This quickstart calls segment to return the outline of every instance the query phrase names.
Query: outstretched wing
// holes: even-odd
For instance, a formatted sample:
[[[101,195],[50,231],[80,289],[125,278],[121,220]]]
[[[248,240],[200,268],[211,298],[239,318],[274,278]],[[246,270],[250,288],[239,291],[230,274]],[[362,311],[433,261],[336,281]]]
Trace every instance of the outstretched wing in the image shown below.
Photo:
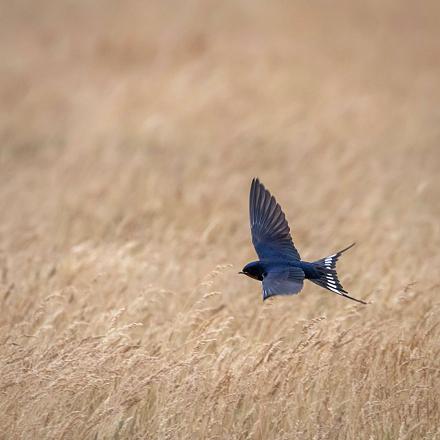
[[[286,267],[279,270],[270,270],[267,275],[263,279],[262,285],[263,287],[263,300],[271,296],[278,295],[292,295],[297,293],[303,288],[304,274],[303,269],[296,267]]]
[[[260,260],[266,259],[285,260],[300,260],[300,256],[292,241],[289,225],[281,208],[277,201],[257,178],[254,178],[251,185],[249,205],[252,241]]]

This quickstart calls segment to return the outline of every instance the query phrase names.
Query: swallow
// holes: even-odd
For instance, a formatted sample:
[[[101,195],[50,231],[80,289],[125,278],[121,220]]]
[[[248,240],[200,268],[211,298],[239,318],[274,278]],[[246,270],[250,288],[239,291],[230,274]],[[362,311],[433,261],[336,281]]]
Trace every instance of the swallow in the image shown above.
[[[343,288],[338,278],[336,270],[336,264],[340,256],[355,245],[355,243],[336,253],[312,262],[303,261],[292,240],[289,226],[284,213],[274,197],[257,178],[253,178],[251,186],[249,202],[250,222],[252,242],[258,256],[259,260],[246,264],[240,273],[262,282],[263,301],[270,297],[278,295],[293,295],[301,292],[305,278],[326,289],[343,297],[364,304],[368,303],[350,296]]]

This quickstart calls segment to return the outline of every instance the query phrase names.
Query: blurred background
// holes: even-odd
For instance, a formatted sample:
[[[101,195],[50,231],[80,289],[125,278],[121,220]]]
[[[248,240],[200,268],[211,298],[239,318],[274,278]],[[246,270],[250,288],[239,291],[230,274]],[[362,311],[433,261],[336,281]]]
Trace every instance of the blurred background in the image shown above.
[[[212,245],[222,243],[223,253],[215,255],[203,270],[220,260],[239,264],[253,252],[249,247],[246,204],[250,179],[257,174],[284,204],[300,247],[317,256],[356,239],[372,249],[378,238],[409,255],[408,239],[421,245],[419,232],[438,226],[428,222],[428,211],[438,208],[439,122],[439,14],[437,2],[425,3],[421,8],[410,2],[344,2],[335,7],[329,2],[223,2],[221,6],[213,2],[17,2],[3,2],[1,18],[1,198],[4,229],[11,223],[21,234],[2,246],[18,246],[34,233],[49,235],[57,247],[92,239],[155,241],[177,247],[165,234],[203,234],[213,241],[202,251],[212,255]],[[425,259],[433,256],[432,240],[425,244]],[[227,208],[227,218],[219,216]]]
[[[3,339],[3,380],[7,390],[2,410],[4,431],[22,437],[111,438],[151,434],[151,438],[220,437],[235,431],[237,438],[336,438],[339,432],[347,439],[362,431],[367,438],[434,436],[439,414],[433,387],[438,384],[439,365],[434,355],[438,311],[440,216],[440,6],[439,2],[387,1],[202,1],[24,1],[0,2],[0,322]],[[260,285],[235,273],[255,257],[248,228],[248,191],[253,176],[258,176],[283,205],[302,259],[315,260],[355,242],[359,243],[340,262],[341,280],[349,293],[373,303],[359,315],[343,299],[308,284],[299,296],[262,303]],[[221,406],[215,396],[231,395],[250,374],[242,365],[255,365],[255,381],[246,385],[254,390],[277,379],[261,371],[257,354],[271,344],[301,344],[305,333],[295,331],[308,320],[332,340],[350,328],[360,336],[354,349],[327,363],[329,378],[339,362],[373,371],[375,384],[351,369],[337,378],[337,385],[317,382],[309,401],[298,391],[290,419],[273,426],[269,409],[290,408],[283,399],[277,403],[259,394]],[[160,378],[153,399],[149,385],[132,387],[133,358],[114,351],[115,378],[104,368],[108,345],[81,352],[85,339],[113,332],[117,315],[126,343],[144,354],[138,378],[206,352],[215,357],[189,361],[201,391],[194,391],[185,374]],[[361,335],[369,329],[390,353],[390,370],[385,372],[373,354],[358,357],[375,339]],[[407,396],[423,393],[401,413],[390,405],[400,380],[406,381]],[[343,404],[332,412],[323,396],[345,402],[364,395],[350,412]],[[374,403],[381,419],[367,424],[365,412]],[[284,398],[301,384],[304,376],[285,383]],[[411,373],[401,366],[402,358],[422,361]],[[209,390],[214,377],[231,382],[219,391]],[[353,376],[371,386],[363,394],[352,386]],[[325,367],[318,356],[301,375]],[[218,333],[207,337],[199,322],[211,323]],[[118,402],[129,388],[136,396],[130,404]],[[81,383],[70,395],[60,384]],[[179,390],[164,388],[175,381],[186,384]],[[425,340],[423,347],[408,340],[416,335]],[[72,369],[60,367],[70,352]],[[418,370],[432,372],[429,380],[418,377]],[[112,415],[105,415],[103,401],[114,409]],[[224,335],[219,329],[227,321],[228,329]],[[219,358],[229,360],[225,371]],[[109,379],[97,386],[98,376]],[[202,299],[211,305],[200,309]]]

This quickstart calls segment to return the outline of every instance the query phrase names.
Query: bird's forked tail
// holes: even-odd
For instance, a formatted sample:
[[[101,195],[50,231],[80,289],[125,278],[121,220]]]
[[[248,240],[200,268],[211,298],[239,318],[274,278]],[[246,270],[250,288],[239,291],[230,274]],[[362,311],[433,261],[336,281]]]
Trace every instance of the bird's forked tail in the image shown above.
[[[349,296],[347,291],[344,290],[338,278],[336,268],[336,264],[340,256],[346,251],[353,247],[355,242],[346,248],[334,254],[313,262],[314,268],[318,274],[318,277],[310,280],[316,284],[335,293],[347,298],[363,304],[367,304],[366,302]]]

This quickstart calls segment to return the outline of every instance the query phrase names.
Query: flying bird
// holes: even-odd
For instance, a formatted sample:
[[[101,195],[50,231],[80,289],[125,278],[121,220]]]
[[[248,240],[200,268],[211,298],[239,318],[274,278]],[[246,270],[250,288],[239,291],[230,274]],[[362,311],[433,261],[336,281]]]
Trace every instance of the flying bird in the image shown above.
[[[239,272],[262,282],[263,294],[263,300],[276,295],[291,295],[299,293],[303,286],[304,278],[328,290],[344,297],[363,304],[368,304],[361,300],[349,296],[340,283],[336,270],[336,264],[341,254],[353,247],[355,243],[338,252],[313,262],[302,261],[299,253],[295,247],[290,234],[290,229],[284,213],[276,200],[258,179],[254,178],[251,183],[249,206],[252,241],[259,259],[249,263]]]

